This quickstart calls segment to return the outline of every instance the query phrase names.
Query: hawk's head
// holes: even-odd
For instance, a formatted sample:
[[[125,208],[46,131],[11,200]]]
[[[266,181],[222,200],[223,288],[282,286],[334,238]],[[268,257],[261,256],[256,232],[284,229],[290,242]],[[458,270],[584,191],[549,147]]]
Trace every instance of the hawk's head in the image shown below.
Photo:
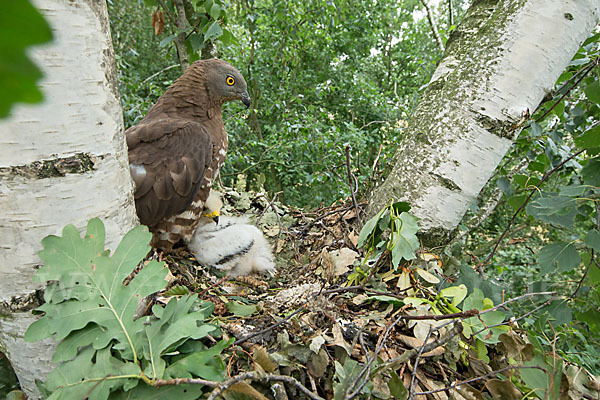
[[[247,85],[245,79],[237,69],[230,64],[220,59],[198,60],[192,66],[200,65],[203,70],[207,89],[212,99],[219,101],[222,103],[227,101],[240,100],[248,107],[250,106],[250,98],[247,91]]]
[[[211,222],[218,224],[219,220],[220,211],[223,205],[220,193],[219,193],[211,189],[209,196],[204,204],[204,208],[201,216],[200,225],[204,225]]]

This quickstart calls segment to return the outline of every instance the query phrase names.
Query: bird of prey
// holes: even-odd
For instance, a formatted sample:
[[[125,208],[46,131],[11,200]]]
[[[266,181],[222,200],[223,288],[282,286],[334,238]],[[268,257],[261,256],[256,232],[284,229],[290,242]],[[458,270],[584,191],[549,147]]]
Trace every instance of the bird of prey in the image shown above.
[[[169,251],[180,239],[189,241],[199,221],[199,217],[214,181],[225,158],[228,141],[222,118],[222,104],[228,101],[240,100],[249,108],[250,102],[246,82],[238,70],[222,59],[197,60],[174,82],[150,109],[143,119],[125,132],[129,152],[130,172],[135,184],[135,201],[137,213],[141,223],[148,226],[153,234],[153,245]]]
[[[232,276],[242,276],[267,273],[271,275],[275,274],[275,266],[270,245],[261,232],[256,226],[249,224],[247,219],[243,217],[219,216],[219,211],[223,203],[213,190],[205,204],[203,216],[188,246],[200,264],[221,270]]]

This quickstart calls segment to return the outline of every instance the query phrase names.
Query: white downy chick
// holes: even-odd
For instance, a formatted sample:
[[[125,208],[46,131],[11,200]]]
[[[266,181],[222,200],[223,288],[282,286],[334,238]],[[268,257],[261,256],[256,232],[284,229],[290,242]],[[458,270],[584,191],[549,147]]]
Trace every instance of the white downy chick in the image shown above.
[[[205,208],[200,222],[188,246],[197,259],[199,263],[227,272],[230,276],[241,276],[267,273],[271,275],[275,274],[275,266],[270,245],[260,230],[255,226],[250,224],[246,218],[240,217],[220,216],[219,212],[222,206],[219,194],[212,190],[205,204]]]

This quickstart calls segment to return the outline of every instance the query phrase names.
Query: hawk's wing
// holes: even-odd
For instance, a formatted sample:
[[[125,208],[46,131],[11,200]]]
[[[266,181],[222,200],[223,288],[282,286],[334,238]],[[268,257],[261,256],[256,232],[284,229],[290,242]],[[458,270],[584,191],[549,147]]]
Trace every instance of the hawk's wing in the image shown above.
[[[165,118],[141,123],[127,130],[126,135],[129,152],[130,171],[136,185],[135,196],[137,212],[142,224],[152,226],[164,218],[180,213],[189,207],[201,185],[206,170],[210,164],[213,156],[213,144],[206,129],[202,124],[193,121]]]

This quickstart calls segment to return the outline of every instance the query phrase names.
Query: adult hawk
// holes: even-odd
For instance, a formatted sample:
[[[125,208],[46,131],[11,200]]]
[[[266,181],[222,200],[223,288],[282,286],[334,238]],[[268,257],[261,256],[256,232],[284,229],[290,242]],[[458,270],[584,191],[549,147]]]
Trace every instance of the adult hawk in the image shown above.
[[[225,158],[228,141],[222,118],[222,104],[227,101],[240,100],[248,107],[250,103],[246,82],[238,70],[225,61],[212,59],[195,61],[167,90],[139,123],[125,132],[129,152],[130,172],[135,183],[135,200],[137,213],[141,223],[148,226],[153,234],[153,245],[169,251],[180,239],[189,241],[198,223],[200,215],[213,183]]]

